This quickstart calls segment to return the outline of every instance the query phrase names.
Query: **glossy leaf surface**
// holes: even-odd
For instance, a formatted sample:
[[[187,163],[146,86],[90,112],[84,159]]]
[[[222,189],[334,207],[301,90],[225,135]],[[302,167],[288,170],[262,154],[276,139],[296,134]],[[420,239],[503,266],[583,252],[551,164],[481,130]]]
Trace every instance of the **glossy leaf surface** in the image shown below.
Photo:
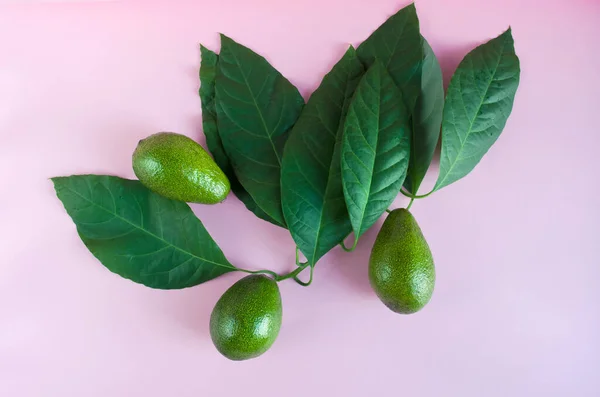
[[[401,89],[404,101],[411,112],[421,91],[421,68],[423,57],[423,50],[419,22],[414,4],[410,4],[389,18],[364,41],[357,49],[358,56],[368,68],[377,60],[381,61],[396,84]]]
[[[201,45],[201,54],[202,58],[200,70],[200,76],[201,84],[199,92],[202,104],[203,129],[206,139],[207,146],[217,164],[226,175],[230,181],[231,189],[239,200],[243,202],[247,209],[254,213],[258,217],[279,226],[284,226],[268,215],[258,206],[252,197],[243,187],[238,180],[223,147],[218,131],[215,98],[215,84],[218,61],[218,55],[214,52]]]
[[[137,181],[102,175],[77,175],[52,178],[57,195],[75,224],[80,237],[89,250],[109,270],[123,277],[152,288],[165,289],[177,289],[189,287],[208,281],[225,273],[237,270],[225,257],[223,253],[187,204],[182,202],[168,199],[152,192]]]
[[[225,150],[240,182],[261,209],[277,222],[285,224],[281,206],[281,159],[285,142],[302,109],[304,102],[298,90],[262,57],[251,50],[222,35],[215,89],[216,93],[216,105],[219,134]]]
[[[342,174],[344,194],[356,240],[375,223],[396,197],[405,179],[409,161],[411,133],[409,114],[402,100],[402,94],[380,62],[375,62],[368,70],[361,80],[352,99],[345,122],[342,150]]]
[[[345,116],[352,96],[364,69],[357,57],[354,49],[350,48],[341,59],[324,78],[305,106],[286,144],[282,166],[282,196],[283,210],[287,225],[297,245],[308,260],[313,265],[326,253],[342,241],[352,230],[343,192],[340,165],[341,140]]]
[[[442,72],[436,56],[427,41],[423,38],[423,57],[421,84],[421,92],[417,99],[412,115],[412,144],[408,174],[403,186],[410,192],[416,194],[425,176],[433,158],[440,134],[444,102],[444,93]]]
[[[506,32],[471,51],[460,63],[449,84],[444,109],[442,127],[442,146],[440,164],[440,173],[434,190],[438,190],[464,177],[474,168],[500,135],[511,112],[520,77],[520,68],[519,61],[514,49],[514,43],[510,28]]]

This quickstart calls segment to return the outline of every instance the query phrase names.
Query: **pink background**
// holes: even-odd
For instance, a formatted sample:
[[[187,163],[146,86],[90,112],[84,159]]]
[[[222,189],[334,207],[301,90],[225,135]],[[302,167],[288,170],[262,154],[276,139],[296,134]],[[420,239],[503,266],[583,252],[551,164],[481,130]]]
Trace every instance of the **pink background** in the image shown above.
[[[242,274],[231,274],[194,288],[178,291],[155,291],[119,278],[102,267],[79,241],[73,224],[55,196],[48,177],[80,173],[104,173],[133,177],[129,158],[139,139],[162,129],[184,133],[203,142],[198,86],[199,42],[218,50],[218,32],[224,32],[263,54],[308,97],[349,43],[357,44],[405,1],[314,0],[292,1],[261,0],[176,2],[166,1],[1,5],[0,10],[0,220],[0,395],[9,397],[254,396],[499,396],[600,396],[600,332],[599,193],[600,1],[533,1],[417,0],[422,29],[441,61],[446,81],[466,51],[512,26],[522,67],[521,83],[512,115],[502,137],[470,176],[414,205],[414,213],[428,239],[437,263],[437,287],[430,305],[412,317],[393,314],[378,301],[368,284],[366,264],[379,224],[368,232],[353,255],[334,250],[317,265],[313,286],[305,289],[289,281],[281,283],[285,321],[275,346],[260,359],[233,363],[218,355],[208,336],[208,316],[218,297]],[[271,268],[282,272],[293,268],[294,245],[288,233],[257,219],[232,196],[222,205],[192,207],[233,263],[249,268]],[[437,175],[434,168],[429,175],[429,187]],[[400,196],[394,206],[407,204]]]

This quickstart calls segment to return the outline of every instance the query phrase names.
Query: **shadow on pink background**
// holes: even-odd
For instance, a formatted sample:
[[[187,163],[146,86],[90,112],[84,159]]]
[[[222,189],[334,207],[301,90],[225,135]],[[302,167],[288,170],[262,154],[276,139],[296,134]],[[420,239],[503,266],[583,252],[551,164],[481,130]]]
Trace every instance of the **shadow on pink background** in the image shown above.
[[[440,59],[446,82],[461,58],[473,47],[512,26],[523,73],[513,112],[502,137],[470,176],[412,206],[436,258],[438,280],[433,300],[420,314],[400,317],[387,310],[370,290],[366,274],[369,251],[380,225],[367,232],[354,255],[334,250],[317,265],[313,286],[304,289],[289,281],[281,284],[284,306],[284,325],[274,348],[259,359],[241,363],[226,361],[212,346],[207,330],[210,311],[222,292],[242,275],[230,274],[200,286],[182,291],[157,291],[123,280],[104,269],[79,241],[74,226],[54,194],[49,177],[79,173],[105,173],[133,177],[129,158],[139,139],[161,130],[178,131],[203,142],[198,86],[199,42],[217,50],[220,31],[263,54],[308,97],[349,43],[357,44],[405,2],[347,0],[126,2],[0,5],[0,187],[0,397],[190,396],[334,396],[401,395],[413,397],[600,396],[600,343],[599,178],[600,3],[592,1],[416,1],[423,32]],[[232,262],[248,268],[292,269],[294,246],[288,233],[255,218],[232,196],[223,205],[192,207]],[[435,181],[437,169],[432,169],[423,192]],[[407,204],[401,196],[394,205]]]

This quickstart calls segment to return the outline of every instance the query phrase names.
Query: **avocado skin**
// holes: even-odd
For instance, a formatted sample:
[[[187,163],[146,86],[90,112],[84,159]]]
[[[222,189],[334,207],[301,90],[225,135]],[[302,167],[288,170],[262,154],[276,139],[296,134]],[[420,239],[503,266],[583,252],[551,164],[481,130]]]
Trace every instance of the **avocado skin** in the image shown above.
[[[230,190],[230,184],[228,179],[209,154],[195,141],[183,135],[169,132],[161,132],[152,135],[140,141],[133,154],[132,158],[134,172],[141,182],[151,190],[165,197],[180,201],[205,204],[215,204],[223,201],[227,196]]]
[[[237,361],[250,359],[260,356],[270,348],[277,338],[282,322],[282,304],[281,297],[277,283],[271,278],[264,275],[250,275],[238,281],[225,292],[216,304],[212,312],[210,320],[210,333],[212,341],[219,352],[228,359]]]
[[[406,314],[414,313],[422,309],[430,300],[435,286],[435,270],[433,258],[429,247],[413,215],[407,210],[402,208],[392,211],[385,221],[374,243],[369,261],[369,278],[371,286],[379,298],[388,308],[397,313]]]

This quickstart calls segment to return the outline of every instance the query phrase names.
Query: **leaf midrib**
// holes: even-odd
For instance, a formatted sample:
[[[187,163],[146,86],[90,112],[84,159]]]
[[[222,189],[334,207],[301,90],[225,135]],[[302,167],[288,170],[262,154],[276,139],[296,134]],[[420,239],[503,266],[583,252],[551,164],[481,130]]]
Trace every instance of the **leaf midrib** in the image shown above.
[[[470,122],[470,125],[464,140],[461,144],[456,156],[452,164],[444,176],[444,178],[436,184],[434,191],[439,189],[450,175],[455,166],[458,162],[459,155],[463,150],[469,137],[471,134],[475,119],[476,119],[487,96],[492,82],[493,82],[500,64],[506,43],[506,39],[499,53],[498,60],[495,68],[488,82],[485,92],[482,96],[481,101],[474,114],[473,118]],[[464,107],[464,101],[461,93],[461,101]],[[443,127],[443,121],[442,124]]]
[[[115,212],[110,211],[84,196],[75,190],[72,189],[67,186],[63,186],[64,189],[66,189],[80,197],[82,199],[97,207],[130,225],[136,229],[140,230],[146,233],[176,250],[202,261],[208,263],[223,267],[230,269],[236,270],[237,268],[232,265],[231,266],[227,266],[221,263],[212,261],[198,256],[192,253],[177,246],[153,233],[146,229],[142,228],[126,219]],[[116,209],[116,204],[113,197],[113,201]]]
[[[379,141],[380,119],[381,113],[382,97],[381,93],[382,89],[382,80],[383,76],[382,73],[380,66],[377,80],[379,84],[378,91],[379,103],[379,107],[377,113],[372,112],[376,117],[377,125],[376,140],[374,146],[373,155],[373,159],[371,168],[374,173],[377,154],[377,149]],[[359,236],[362,235],[362,226],[364,222],[366,210],[371,197],[371,190],[373,179],[373,173],[369,181],[367,200],[362,210],[358,232],[355,237],[356,240],[358,240]],[[363,139],[367,140],[365,139],[363,133]]]
[[[327,201],[328,194],[330,185],[332,178],[332,171],[334,162],[333,155],[329,163],[327,180],[327,184],[325,188],[322,205],[320,210],[319,225],[317,230],[317,234],[315,240],[315,245],[313,251],[312,259],[311,263],[314,265],[316,263],[315,258],[317,255],[317,251],[319,240],[323,227],[323,217],[325,212],[324,208]],[[340,132],[340,126],[343,121],[343,106],[348,99],[344,92],[344,101],[342,105],[342,108],[338,122],[338,129],[334,138],[334,143],[333,154],[335,154],[336,145],[338,145],[338,136]],[[346,83],[348,85],[349,77],[349,72],[348,73]]]
[[[265,119],[256,100],[255,95],[250,85],[246,76],[243,71],[242,67],[235,53],[230,49],[229,51],[234,59],[246,86],[249,92],[253,102],[264,128],[267,135],[269,139],[268,140],[272,147],[278,162],[279,167],[281,167],[281,159],[279,154],[272,139],[271,132],[268,127]]]

